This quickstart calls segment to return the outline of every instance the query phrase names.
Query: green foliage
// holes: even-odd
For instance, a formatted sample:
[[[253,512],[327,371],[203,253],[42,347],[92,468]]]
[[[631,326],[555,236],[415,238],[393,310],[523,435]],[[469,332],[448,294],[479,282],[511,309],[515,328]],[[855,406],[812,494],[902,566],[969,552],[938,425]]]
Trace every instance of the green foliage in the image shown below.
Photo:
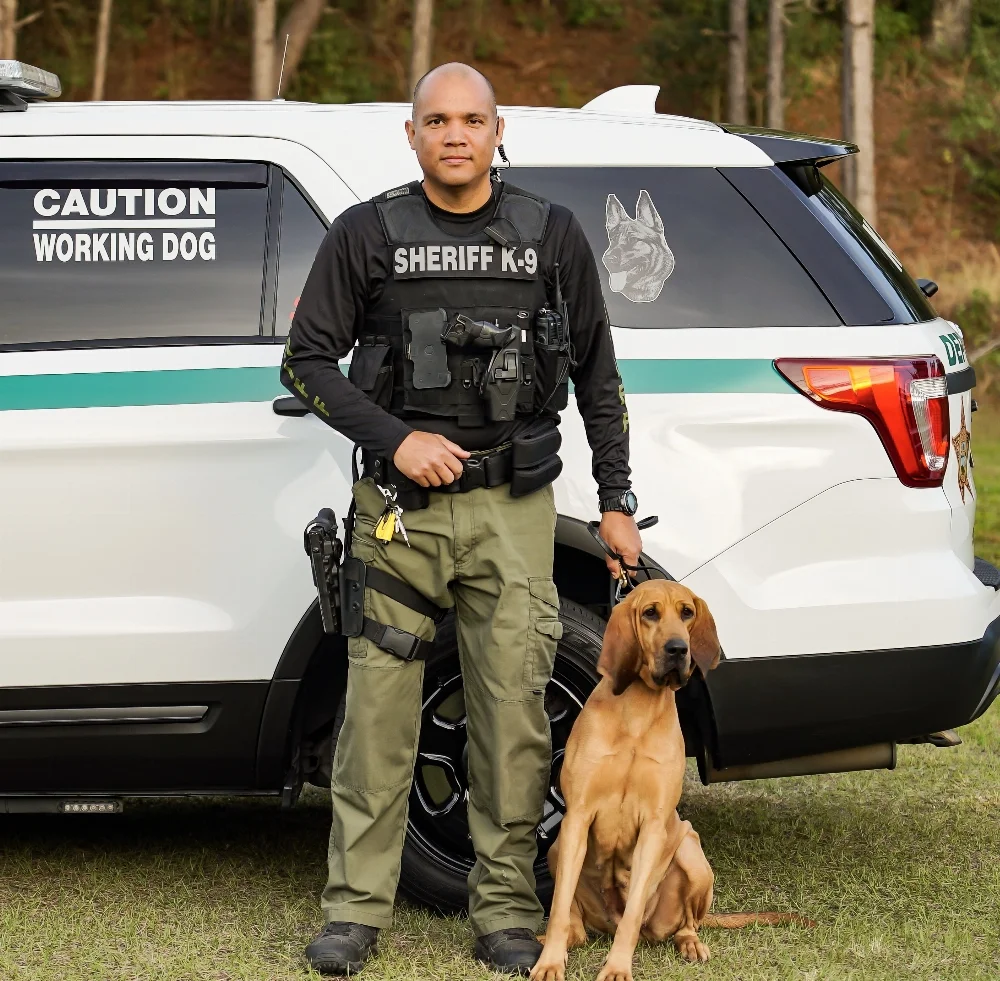
[[[648,74],[664,86],[670,111],[718,119],[723,115],[727,68],[728,0],[659,0],[654,26],[644,47]],[[839,50],[841,9],[836,0],[814,0],[812,4],[791,6],[786,10],[786,92],[793,94],[809,85],[806,70],[818,60]],[[750,0],[748,15],[748,86],[751,105],[750,122],[762,122],[763,98],[766,77],[768,0]]]
[[[306,49],[298,70],[287,89],[284,97],[291,100],[338,103],[387,100],[396,97],[389,79],[383,79],[381,84],[372,76],[373,65],[368,45],[358,26],[344,17],[338,9],[327,10],[322,18]]]
[[[974,190],[986,197],[1000,202],[1000,0],[981,0],[974,8],[969,71],[965,81],[965,89],[950,127],[950,136],[960,147],[960,158],[971,178]]]
[[[960,325],[969,347],[988,339],[992,335],[997,324],[1000,320],[1000,309],[988,292],[976,288],[965,300],[952,311],[952,319]]]
[[[617,28],[622,26],[624,13],[623,4],[620,0],[565,0],[563,17],[565,22],[568,26],[600,26]]]

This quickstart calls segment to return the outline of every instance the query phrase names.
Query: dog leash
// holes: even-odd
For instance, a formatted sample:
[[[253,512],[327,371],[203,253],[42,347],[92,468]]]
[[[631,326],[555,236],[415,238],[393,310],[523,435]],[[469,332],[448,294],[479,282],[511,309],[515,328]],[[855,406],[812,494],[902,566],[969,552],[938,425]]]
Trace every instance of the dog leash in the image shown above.
[[[620,575],[611,579],[614,584],[611,605],[613,606],[620,602],[624,594],[631,591],[635,586],[629,573],[642,573],[647,581],[658,578],[675,581],[668,573],[650,569],[640,555],[635,566],[626,563],[623,556],[612,549],[599,533],[600,522],[591,520],[587,525],[588,531],[606,554],[619,563]],[[658,516],[652,515],[637,522],[637,528],[642,531],[658,524]],[[655,577],[652,572],[658,573]]]

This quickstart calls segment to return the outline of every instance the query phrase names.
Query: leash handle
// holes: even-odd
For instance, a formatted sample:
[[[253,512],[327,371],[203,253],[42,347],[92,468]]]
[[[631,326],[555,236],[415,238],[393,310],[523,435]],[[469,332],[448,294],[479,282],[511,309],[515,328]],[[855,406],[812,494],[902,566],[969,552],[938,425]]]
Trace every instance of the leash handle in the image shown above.
[[[612,549],[599,533],[600,522],[596,521],[588,521],[587,526],[588,530],[605,554],[619,563],[621,573],[620,577],[612,577],[611,607],[618,604],[621,600],[624,594],[631,590],[634,586],[629,572],[642,572],[645,576],[646,582],[654,578],[650,570],[640,556],[637,565],[631,565],[625,562],[624,557]],[[658,524],[658,516],[652,515],[637,522],[637,526],[641,531]],[[664,572],[664,578],[671,579],[673,578]]]

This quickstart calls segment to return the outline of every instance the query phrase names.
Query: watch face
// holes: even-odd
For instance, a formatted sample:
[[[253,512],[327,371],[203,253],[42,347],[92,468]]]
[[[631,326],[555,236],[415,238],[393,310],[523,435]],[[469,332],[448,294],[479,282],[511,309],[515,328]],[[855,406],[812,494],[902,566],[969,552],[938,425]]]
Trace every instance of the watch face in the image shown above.
[[[626,513],[633,516],[637,511],[638,507],[637,496],[630,490],[623,493],[622,501]]]

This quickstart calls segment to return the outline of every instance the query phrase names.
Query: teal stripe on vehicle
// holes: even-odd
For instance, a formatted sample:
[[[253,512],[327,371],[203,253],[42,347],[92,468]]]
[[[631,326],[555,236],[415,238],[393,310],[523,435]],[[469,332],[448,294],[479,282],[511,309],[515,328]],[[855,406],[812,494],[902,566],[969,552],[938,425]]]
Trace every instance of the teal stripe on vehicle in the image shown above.
[[[269,401],[287,392],[280,383],[278,367],[249,367],[2,376],[0,380],[0,410],[51,409]]]
[[[794,391],[789,384],[774,368],[771,359],[656,359],[646,360],[630,359],[617,362],[626,394],[725,393],[772,393],[785,394]]]
[[[269,401],[289,393],[280,383],[278,367],[246,367],[0,376],[0,410],[56,409]],[[793,390],[766,359],[704,359],[638,360],[630,359],[617,362],[627,394],[736,393],[789,393]]]

